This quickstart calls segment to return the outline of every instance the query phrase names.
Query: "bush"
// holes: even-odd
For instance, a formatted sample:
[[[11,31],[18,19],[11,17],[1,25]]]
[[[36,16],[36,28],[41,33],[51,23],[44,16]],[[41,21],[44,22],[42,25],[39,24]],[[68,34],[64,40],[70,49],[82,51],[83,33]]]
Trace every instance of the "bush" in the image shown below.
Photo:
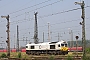
[[[85,60],[86,58],[86,60],[90,60],[90,56],[86,56]]]
[[[90,53],[90,48],[87,48],[86,51],[88,53]]]
[[[49,59],[50,60],[54,60],[54,56],[50,56]]]
[[[0,57],[1,58],[7,58],[7,56],[4,52]]]
[[[72,57],[68,55],[68,56],[67,60],[73,60],[73,58]]]
[[[19,52],[17,57],[20,58],[21,58],[21,52]]]
[[[26,54],[24,58],[25,60],[26,58]]]

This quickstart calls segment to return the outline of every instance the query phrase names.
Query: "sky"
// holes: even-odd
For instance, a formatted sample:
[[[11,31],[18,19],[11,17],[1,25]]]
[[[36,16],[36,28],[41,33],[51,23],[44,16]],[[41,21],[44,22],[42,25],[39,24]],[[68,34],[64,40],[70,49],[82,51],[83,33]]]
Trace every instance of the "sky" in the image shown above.
[[[62,40],[68,41],[71,40],[71,36],[70,32],[72,29],[73,35],[73,40],[76,40],[75,37],[75,36],[79,36],[79,39],[78,40],[81,40],[82,36],[82,26],[78,23],[82,22],[81,16],[82,14],[81,9],[77,9],[77,8],[81,8],[81,6],[77,4],[76,6],[75,3],[76,2],[82,2],[82,0],[0,0],[0,16],[5,16],[9,15],[10,17],[10,44],[11,48],[14,48],[14,45],[16,48],[17,38],[17,24],[19,27],[19,38],[20,42],[19,42],[20,47],[25,45],[30,42],[34,42],[33,35],[34,37],[34,31],[35,15],[34,17],[35,12],[38,12],[37,16],[38,24],[38,34],[39,42],[42,42],[43,40],[43,31],[44,33],[44,41],[47,42],[48,40],[48,24],[49,22],[50,40],[51,41],[58,41],[58,36],[59,34],[59,39]],[[6,34],[7,27],[6,29],[7,21],[5,18],[0,18],[0,40],[0,47],[2,47],[6,48],[7,32]],[[90,25],[90,14],[89,10],[90,12],[90,7],[86,7],[89,6],[90,6],[90,0],[85,0],[85,25],[86,35],[86,39],[90,40],[90,27],[89,29]],[[25,40],[27,39],[28,41],[26,42]],[[3,44],[1,44],[1,43],[5,43]],[[73,10],[76,9],[78,10]]]

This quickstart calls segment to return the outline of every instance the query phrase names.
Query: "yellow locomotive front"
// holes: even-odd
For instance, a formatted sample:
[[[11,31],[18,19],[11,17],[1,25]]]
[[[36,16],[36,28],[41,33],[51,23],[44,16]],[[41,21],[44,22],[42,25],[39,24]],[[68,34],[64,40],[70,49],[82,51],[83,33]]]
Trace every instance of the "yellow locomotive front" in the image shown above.
[[[67,43],[61,43],[61,47],[60,50],[62,53],[63,54],[68,54],[68,50]]]

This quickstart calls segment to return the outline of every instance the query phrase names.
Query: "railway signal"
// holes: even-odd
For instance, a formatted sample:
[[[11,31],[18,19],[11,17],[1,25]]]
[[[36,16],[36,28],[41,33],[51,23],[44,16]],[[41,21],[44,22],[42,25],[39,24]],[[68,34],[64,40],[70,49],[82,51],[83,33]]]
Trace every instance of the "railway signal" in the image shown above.
[[[79,37],[78,36],[74,37],[76,38],[76,52],[78,52],[77,46],[78,48],[78,43],[77,42]],[[78,57],[78,54],[77,55]]]
[[[9,37],[10,33],[9,35],[10,29],[9,31],[10,24],[9,19],[9,15],[7,16],[1,16],[1,18],[6,18],[7,20],[7,26],[6,24],[7,30],[6,29],[7,34],[7,38],[6,42],[8,47],[8,51],[7,56],[10,57],[10,35]]]

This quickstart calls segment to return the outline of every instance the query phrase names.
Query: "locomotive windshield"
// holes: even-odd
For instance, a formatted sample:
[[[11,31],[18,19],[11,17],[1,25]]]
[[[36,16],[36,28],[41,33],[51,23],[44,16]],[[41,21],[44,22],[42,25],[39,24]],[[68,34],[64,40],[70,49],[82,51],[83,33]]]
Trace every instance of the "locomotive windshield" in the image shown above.
[[[61,44],[61,46],[64,46],[64,44]]]
[[[67,47],[67,44],[61,44],[61,46],[63,46]]]
[[[65,47],[67,47],[67,44],[65,44]]]
[[[60,44],[57,46],[60,47]]]

